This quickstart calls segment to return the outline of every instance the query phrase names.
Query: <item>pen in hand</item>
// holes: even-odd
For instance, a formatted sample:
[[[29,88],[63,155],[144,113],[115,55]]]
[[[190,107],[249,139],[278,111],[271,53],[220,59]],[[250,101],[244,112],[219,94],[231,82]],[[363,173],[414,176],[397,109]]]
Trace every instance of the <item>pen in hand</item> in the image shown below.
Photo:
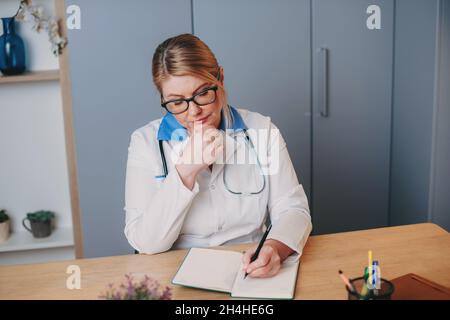
[[[250,260],[250,263],[254,262],[258,257],[260,251],[267,237],[270,230],[271,230],[272,224],[270,224],[270,225],[265,232],[259,243],[257,248],[255,252],[252,256]],[[246,271],[244,278],[244,279],[247,277],[248,273]]]

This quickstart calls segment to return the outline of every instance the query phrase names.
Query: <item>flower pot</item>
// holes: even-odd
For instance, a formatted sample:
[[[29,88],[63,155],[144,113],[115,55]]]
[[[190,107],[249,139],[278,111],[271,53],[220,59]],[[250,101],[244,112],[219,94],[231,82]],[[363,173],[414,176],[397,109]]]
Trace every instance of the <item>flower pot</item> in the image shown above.
[[[29,219],[29,218],[25,218],[21,221],[24,227],[27,231],[31,232],[35,238],[44,238],[50,236],[52,230],[51,225],[51,220],[43,221],[35,221]],[[25,220],[29,220],[30,224],[30,227],[27,226],[25,222],[27,221]]]
[[[15,75],[23,73],[26,69],[25,64],[25,52],[24,43],[21,37],[15,33],[15,20],[13,16],[9,18],[2,18],[3,26],[3,34],[0,38],[0,71],[5,75]]]
[[[2,243],[6,241],[9,237],[10,233],[10,220],[3,221],[5,222],[0,223],[0,243]]]

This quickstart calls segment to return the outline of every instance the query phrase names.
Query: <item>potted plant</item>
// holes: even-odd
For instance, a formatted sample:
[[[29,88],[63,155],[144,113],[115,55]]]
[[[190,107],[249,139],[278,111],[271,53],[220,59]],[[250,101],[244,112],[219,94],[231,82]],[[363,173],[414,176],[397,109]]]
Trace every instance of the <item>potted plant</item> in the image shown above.
[[[117,287],[112,283],[109,284],[107,290],[99,296],[99,298],[109,300],[172,300],[172,289],[167,286],[162,286],[158,281],[147,275],[140,279],[135,280],[131,274],[126,274],[124,280]]]
[[[10,219],[7,213],[6,214],[6,210],[2,209],[4,210],[0,210],[0,243],[2,243],[6,241],[9,237],[10,231]]]
[[[27,213],[27,217],[23,219],[22,223],[25,229],[32,233],[35,238],[42,238],[50,236],[52,229],[52,220],[55,216],[54,212],[43,210],[32,212],[33,213]],[[30,223],[30,228],[25,224],[27,219]]]

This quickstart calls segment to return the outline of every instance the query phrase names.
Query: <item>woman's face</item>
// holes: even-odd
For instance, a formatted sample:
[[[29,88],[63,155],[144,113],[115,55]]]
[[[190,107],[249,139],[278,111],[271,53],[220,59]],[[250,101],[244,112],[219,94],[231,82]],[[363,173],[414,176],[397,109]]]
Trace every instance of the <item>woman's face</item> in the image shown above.
[[[222,104],[221,106],[222,97],[221,90],[216,91],[217,96],[214,102],[210,104],[202,106],[199,106],[192,101],[189,103],[189,107],[185,112],[178,114],[174,114],[175,119],[190,132],[193,131],[194,123],[212,126],[217,129],[220,125]],[[207,88],[212,86],[214,84],[196,77],[188,75],[183,76],[171,76],[162,83],[163,100],[166,101],[183,98],[189,98]],[[221,69],[221,81],[223,84],[223,73]]]

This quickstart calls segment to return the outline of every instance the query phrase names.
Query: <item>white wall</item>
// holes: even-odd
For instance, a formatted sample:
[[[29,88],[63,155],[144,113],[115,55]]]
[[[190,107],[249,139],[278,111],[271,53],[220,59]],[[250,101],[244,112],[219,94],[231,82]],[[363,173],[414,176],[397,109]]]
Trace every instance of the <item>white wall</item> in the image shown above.
[[[22,230],[21,219],[28,212],[43,209],[49,209],[58,213],[57,226],[71,226],[71,213],[68,182],[62,112],[59,86],[58,82],[42,82],[29,84],[9,84],[0,86],[1,105],[0,110],[0,148],[1,152],[0,181],[0,207],[7,209],[12,216],[14,230]]]
[[[25,231],[20,222],[28,212],[44,209],[54,211],[56,215],[56,227],[72,227],[69,187],[60,86],[58,81],[43,82],[4,84],[0,84],[0,208],[6,209],[11,216],[13,231]],[[16,30],[24,40],[27,52],[27,68],[34,71],[40,70],[59,69],[58,59],[51,52],[49,40],[46,33],[39,34],[31,29],[31,23],[16,23]],[[15,15],[18,6],[19,0],[0,0],[0,17]],[[34,0],[34,4],[43,4],[49,14],[54,14],[52,0]],[[40,260],[44,260],[44,251],[36,250],[29,250],[27,254],[41,254]],[[73,248],[68,247],[66,255],[73,257]],[[0,34],[4,33],[1,26]],[[5,258],[5,253],[0,259]]]

